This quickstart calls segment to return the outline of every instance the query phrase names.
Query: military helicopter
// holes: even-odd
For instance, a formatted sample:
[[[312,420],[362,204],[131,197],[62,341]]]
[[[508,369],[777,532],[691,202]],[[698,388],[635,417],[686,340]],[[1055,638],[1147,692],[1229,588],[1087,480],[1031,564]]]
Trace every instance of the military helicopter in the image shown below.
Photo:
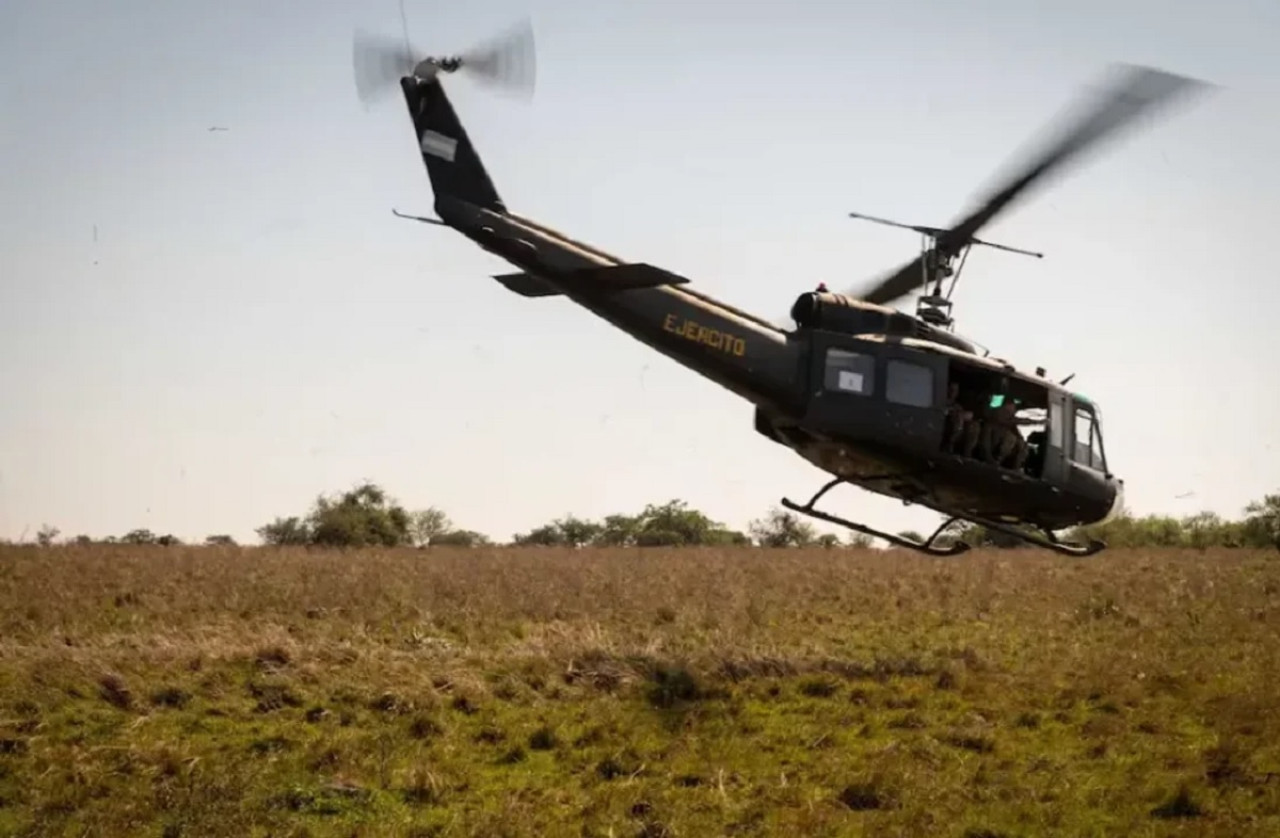
[[[398,84],[434,196],[435,218],[394,212],[396,216],[450,228],[519,269],[492,278],[525,298],[563,296],[649,346],[753,404],[755,430],[832,475],[807,504],[781,499],[786,508],[908,548],[939,556],[963,554],[971,545],[945,536],[951,523],[964,520],[1062,554],[1087,557],[1105,548],[1103,541],[1065,542],[1054,531],[1111,519],[1122,505],[1123,483],[1108,467],[1099,405],[1036,368],[1033,373],[1016,367],[955,332],[950,299],[970,248],[977,245],[1042,256],[975,238],[978,232],[1029,187],[1135,119],[1204,84],[1152,68],[1121,66],[1090,107],[962,219],[947,229],[905,224],[852,212],[853,217],[912,229],[923,237],[920,255],[863,290],[835,294],[824,287],[800,295],[790,310],[795,327],[784,327],[693,289],[690,279],[649,263],[625,260],[507,208],[447,95],[441,77],[462,71],[501,90],[531,94],[534,71],[532,26],[527,21],[460,56],[436,57],[417,54],[409,45],[358,33],[353,46],[357,92],[366,105]],[[948,519],[923,541],[892,534],[815,509],[821,497],[840,483],[935,510]],[[915,315],[889,308],[891,302],[920,289]],[[1032,427],[1025,441],[1016,430]]]

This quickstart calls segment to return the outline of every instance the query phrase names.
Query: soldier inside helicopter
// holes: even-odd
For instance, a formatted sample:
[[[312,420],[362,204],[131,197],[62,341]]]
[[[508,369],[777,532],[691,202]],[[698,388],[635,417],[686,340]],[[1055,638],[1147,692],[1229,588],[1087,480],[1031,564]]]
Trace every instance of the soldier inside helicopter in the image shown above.
[[[968,458],[974,458],[1001,467],[1020,471],[1037,478],[1043,466],[1044,415],[1024,415],[1033,411],[1039,413],[1047,407],[1046,392],[1019,380],[1018,394],[1011,393],[1009,379],[953,365],[951,379],[948,386],[946,427],[943,440],[943,450]],[[1031,426],[1036,429],[1025,440],[1019,429],[1023,426]]]

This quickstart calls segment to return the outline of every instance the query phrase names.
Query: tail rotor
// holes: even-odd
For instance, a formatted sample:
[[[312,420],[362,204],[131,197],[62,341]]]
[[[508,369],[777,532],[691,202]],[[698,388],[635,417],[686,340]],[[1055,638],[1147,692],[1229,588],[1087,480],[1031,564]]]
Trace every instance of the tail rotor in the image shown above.
[[[366,107],[376,103],[398,88],[399,79],[410,75],[427,81],[442,73],[462,72],[492,91],[526,99],[531,98],[536,82],[536,62],[532,24],[527,18],[458,55],[436,57],[419,53],[403,41],[358,30],[353,38],[353,68],[357,96]]]
[[[470,72],[473,79],[494,91],[526,99],[532,98],[536,82],[536,59],[533,28],[530,21],[526,18],[495,36],[475,46],[460,56],[460,69]]]
[[[353,37],[353,68],[357,95],[364,105],[369,106],[384,98],[395,89],[399,78],[413,73],[415,67],[423,57],[415,54],[407,44],[399,40],[358,30]]]

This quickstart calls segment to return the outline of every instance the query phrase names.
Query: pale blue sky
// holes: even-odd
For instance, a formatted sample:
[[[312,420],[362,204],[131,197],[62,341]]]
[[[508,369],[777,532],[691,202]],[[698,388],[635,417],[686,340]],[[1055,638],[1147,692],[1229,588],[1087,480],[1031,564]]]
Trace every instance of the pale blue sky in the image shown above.
[[[750,407],[561,299],[521,299],[487,278],[504,265],[453,233],[393,219],[389,209],[429,212],[431,196],[403,105],[396,98],[366,112],[356,100],[349,51],[354,28],[400,33],[397,2],[106,2],[11,0],[0,20],[0,537],[31,536],[42,523],[99,536],[145,527],[193,540],[220,531],[245,539],[273,516],[305,511],[315,496],[373,478],[410,507],[442,506],[458,524],[504,538],[568,512],[595,517],[678,496],[739,528],[787,494],[801,500],[823,483],[823,473],[754,433]],[[686,274],[702,289],[774,318],[814,284],[855,285],[915,255],[915,236],[846,219],[851,209],[926,225],[951,222],[1008,159],[1112,60],[1145,63],[1207,79],[1224,88],[1145,126],[1021,203],[988,230],[988,238],[1048,254],[1042,261],[987,250],[973,253],[957,295],[960,330],[1023,366],[1043,365],[1103,405],[1107,451],[1135,512],[1238,512],[1247,501],[1280,487],[1280,341],[1267,315],[1280,308],[1273,227],[1280,218],[1280,4],[1273,0],[1054,2],[900,0],[890,3],[507,0],[467,3],[408,2],[411,36],[422,48],[453,52],[530,13],[538,39],[538,94],[525,106],[454,81],[454,101],[509,206],[608,250]],[[847,489],[830,497],[839,510],[889,528],[924,527],[937,516]]]

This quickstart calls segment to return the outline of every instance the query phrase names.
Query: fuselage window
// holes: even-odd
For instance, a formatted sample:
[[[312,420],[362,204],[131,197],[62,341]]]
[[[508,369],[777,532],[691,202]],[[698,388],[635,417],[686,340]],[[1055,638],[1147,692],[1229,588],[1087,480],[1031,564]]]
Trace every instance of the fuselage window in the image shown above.
[[[935,400],[933,371],[927,367],[899,360],[888,360],[886,371],[886,400],[895,404],[924,408],[932,408]]]
[[[874,378],[874,357],[845,350],[830,348],[826,354],[824,382],[826,389],[843,393],[863,395],[868,395],[873,392]]]

